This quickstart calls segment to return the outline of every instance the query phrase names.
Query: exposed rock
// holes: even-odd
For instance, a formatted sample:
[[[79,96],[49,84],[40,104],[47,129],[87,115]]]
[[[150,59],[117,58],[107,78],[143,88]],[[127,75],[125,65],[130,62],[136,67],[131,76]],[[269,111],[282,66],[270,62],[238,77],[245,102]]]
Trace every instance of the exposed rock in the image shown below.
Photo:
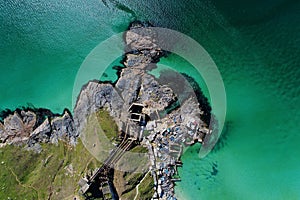
[[[42,151],[42,147],[39,143],[35,143],[30,146],[27,146],[26,149],[28,150],[35,151],[37,153],[41,153]]]
[[[70,114],[66,111],[65,111],[62,117],[55,117],[51,122],[51,127],[52,131],[50,137],[50,141],[53,143],[57,143],[59,139],[60,140],[68,141],[70,144],[75,145],[77,136],[73,120]]]
[[[15,112],[13,115],[9,115],[8,117],[4,119],[4,124],[5,130],[10,137],[17,136],[25,135],[24,134],[24,125],[22,120],[19,115]]]
[[[163,110],[175,101],[176,101],[176,96],[171,88],[166,85],[162,85],[158,83],[158,82],[154,77],[154,76],[147,74],[145,74],[142,78],[142,82],[140,94],[139,99],[140,102],[144,102],[150,108],[155,108],[155,110]],[[150,113],[154,112],[153,109]]]
[[[161,49],[159,46],[157,39],[157,34],[153,29],[146,27],[135,26],[131,26],[129,30],[125,33],[125,42],[127,46],[127,50],[126,53],[128,53],[128,51],[139,52],[143,53],[144,55],[156,57],[157,56],[161,53]]]
[[[32,132],[37,120],[36,119],[36,114],[31,111],[26,111],[22,110],[21,113],[22,120],[24,125],[24,130],[26,133],[30,133]]]
[[[51,128],[49,120],[49,118],[48,118],[39,126],[31,133],[30,138],[35,140],[39,142],[48,142],[49,140],[49,136],[51,133]]]
[[[3,124],[2,123],[1,121],[0,123],[0,144],[5,143],[8,137],[8,135]]]
[[[143,73],[143,71],[141,70],[135,70],[128,68],[126,68],[122,70],[120,77],[116,84],[116,87],[121,95],[124,101],[124,103],[128,105],[129,106],[137,97],[139,89],[141,84],[141,80]]]
[[[0,131],[1,135],[1,140],[6,142],[9,143],[16,143],[24,141],[28,139],[28,137],[33,130],[34,127],[36,122],[36,116],[33,112],[29,111],[25,112],[24,110],[22,113],[21,111],[21,116],[16,112],[13,113],[15,114],[11,114],[4,119],[4,122],[2,126],[2,131]]]
[[[111,84],[102,84],[98,82],[89,82],[81,91],[74,109],[74,122],[77,129],[77,136],[82,132],[85,125],[86,125],[88,116],[93,113],[104,107],[110,111],[111,116],[118,118],[120,117],[121,112],[120,112],[124,102],[118,93]]]
[[[77,128],[77,134],[80,135],[86,125],[88,116],[102,108],[104,108],[108,110],[120,129],[124,130],[126,129],[130,135],[139,135],[140,131],[133,122],[128,121],[128,110],[132,103],[135,102],[145,103],[156,109],[148,109],[149,116],[157,110],[163,110],[176,100],[176,96],[170,88],[166,85],[160,85],[154,76],[147,74],[147,70],[155,68],[155,64],[164,53],[160,48],[156,40],[156,33],[151,29],[141,29],[139,28],[151,26],[146,24],[142,25],[139,23],[132,23],[130,29],[130,30],[125,33],[126,53],[125,58],[123,63],[125,68],[120,68],[119,71],[120,76],[115,85],[93,81],[84,86],[78,98],[74,111],[74,121]]]
[[[89,82],[82,90],[78,98],[77,103],[74,109],[74,121],[77,128],[77,135],[79,135],[84,129],[87,122],[87,118],[93,113],[98,111],[103,108],[108,110],[120,129],[125,130],[125,126],[129,125],[128,133],[131,135],[138,135],[140,130],[132,125],[135,125],[128,120],[128,115],[129,117],[128,109],[133,102],[139,102],[149,107],[147,111],[150,115],[157,110],[163,110],[175,101],[176,97],[171,88],[166,85],[160,85],[154,76],[148,74],[143,70],[136,68],[123,68],[120,77],[116,83],[115,88],[112,84],[97,82]]]
[[[75,146],[77,137],[73,120],[71,116],[68,111],[65,111],[63,115],[61,116],[47,113],[46,118],[41,124],[38,123],[43,117],[39,111],[41,109],[37,109],[39,120],[37,120],[37,115],[34,111],[17,109],[13,114],[10,114],[4,118],[4,123],[0,122],[0,140],[1,146],[8,144],[26,144],[28,148],[40,152],[42,147],[38,143],[49,143],[47,142],[56,143],[60,140],[63,140],[70,143]]]

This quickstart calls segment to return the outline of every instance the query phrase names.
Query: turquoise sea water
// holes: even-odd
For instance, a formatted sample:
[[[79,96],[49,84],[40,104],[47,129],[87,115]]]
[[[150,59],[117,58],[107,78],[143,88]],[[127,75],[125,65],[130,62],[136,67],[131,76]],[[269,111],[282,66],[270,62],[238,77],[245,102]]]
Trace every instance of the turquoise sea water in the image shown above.
[[[188,149],[182,158],[184,165],[180,170],[182,181],[175,187],[179,199],[300,199],[300,134],[299,130],[300,80],[300,1],[294,1],[223,1],[141,1],[83,1],[79,0],[55,1],[2,1],[0,5],[0,33],[1,37],[0,50],[0,109],[13,108],[31,103],[37,107],[46,107],[60,113],[66,107],[72,109],[72,88],[76,73],[87,54],[100,42],[117,32],[124,31],[129,22],[135,18],[149,20],[156,25],[173,29],[183,32],[196,40],[205,48],[216,63],[222,75],[225,84],[227,96],[227,110],[226,127],[216,149],[203,159],[198,158],[199,144]],[[173,56],[162,60],[161,63],[193,75],[187,64]]]

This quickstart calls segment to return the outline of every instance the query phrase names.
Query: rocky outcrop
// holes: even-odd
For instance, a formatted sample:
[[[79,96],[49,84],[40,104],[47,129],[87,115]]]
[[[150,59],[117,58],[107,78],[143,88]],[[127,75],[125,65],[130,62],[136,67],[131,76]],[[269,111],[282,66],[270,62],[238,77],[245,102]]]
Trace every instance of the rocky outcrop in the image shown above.
[[[62,117],[57,117],[51,120],[51,126],[52,132],[50,136],[50,140],[53,144],[54,143],[58,142],[58,140],[62,140],[67,141],[71,144],[74,145],[76,144],[76,139],[78,135],[76,133],[74,123],[71,114],[67,111],[65,111]]]
[[[111,115],[115,118],[120,118],[120,111],[124,103],[123,99],[121,98],[119,94],[111,84],[102,84],[96,81],[92,81],[85,85],[82,89],[77,101],[76,105],[74,109],[74,122],[76,127],[77,135],[79,135],[83,131],[85,124],[86,126],[88,116],[93,113],[104,107],[109,110]]]
[[[44,122],[39,126],[31,133],[30,138],[31,139],[30,144],[33,144],[37,142],[49,142],[49,137],[51,133],[51,124],[49,118],[46,118]]]
[[[31,134],[28,142],[28,146],[32,146],[36,144],[37,143],[48,143],[48,142],[57,144],[59,140],[62,140],[74,145],[76,144],[76,139],[78,135],[76,135],[75,127],[74,122],[71,115],[68,111],[65,111],[63,115],[52,118],[46,118],[44,122],[35,129]]]
[[[123,62],[124,67],[119,69],[119,77],[115,84],[103,83],[96,81],[92,81],[84,86],[78,98],[74,111],[74,117],[75,125],[77,128],[77,134],[80,135],[87,123],[88,116],[100,109],[104,108],[108,110],[120,129],[124,131],[127,129],[127,134],[134,135],[138,135],[140,131],[128,118],[128,110],[132,103],[137,103],[146,104],[150,109],[147,110],[149,116],[158,110],[163,110],[175,101],[176,101],[176,96],[168,86],[159,84],[155,77],[147,73],[147,71],[156,67],[155,64],[164,53],[159,47],[155,40],[155,33],[150,29],[140,29],[140,23],[132,24],[132,25],[129,31],[124,35],[126,44],[126,51],[128,51],[125,55]]]
[[[22,110],[21,113],[15,112],[14,113],[9,115],[3,120],[3,125],[0,121],[0,140],[4,143],[16,143],[21,142],[27,140],[34,127],[36,123],[36,114],[30,111],[26,111]]]
[[[56,143],[60,140],[66,141],[72,145],[76,145],[76,139],[78,135],[76,135],[75,126],[71,115],[69,111],[65,110],[61,116],[50,113],[44,115],[36,109],[28,110],[22,110],[18,109],[15,111],[5,116],[3,122],[0,122],[0,139],[1,147],[8,144],[25,145],[30,148],[37,149],[36,146],[40,143]],[[44,121],[40,122],[43,117]]]

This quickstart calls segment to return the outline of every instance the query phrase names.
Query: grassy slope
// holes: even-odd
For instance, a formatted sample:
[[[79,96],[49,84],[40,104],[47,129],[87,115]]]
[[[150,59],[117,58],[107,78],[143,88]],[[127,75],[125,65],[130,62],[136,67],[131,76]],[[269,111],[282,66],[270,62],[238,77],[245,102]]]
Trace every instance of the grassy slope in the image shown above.
[[[127,157],[129,155],[124,154],[124,160],[121,159],[118,163],[118,165],[122,165],[122,162],[127,162],[127,163],[123,165],[129,164],[128,163],[129,158],[132,166],[140,166],[132,172],[127,172],[119,171],[115,170],[114,183],[117,188],[120,198],[126,200],[131,200],[135,198],[136,192],[136,187],[140,182],[143,178],[147,172],[140,172],[143,171],[148,170],[148,158],[145,153],[149,152],[146,148],[139,145],[130,150],[130,152],[135,153],[141,153],[141,155],[138,155]],[[151,199],[154,193],[154,185],[153,178],[147,174],[147,178],[140,184],[139,189],[139,195],[137,199]]]
[[[152,197],[154,193],[154,185],[153,178],[150,174],[149,172],[146,176],[146,178],[140,183],[139,187],[138,191],[139,189],[139,195],[138,193],[137,199],[142,200],[150,200]]]
[[[57,145],[47,144],[43,144],[43,151],[41,154],[37,154],[31,151],[26,151],[20,147],[12,146],[7,146],[0,149],[0,161],[5,163],[1,164],[0,177],[0,199],[6,199],[9,197],[12,199],[48,199],[51,194],[51,199],[64,199],[69,197],[70,199],[77,194],[78,188],[78,181],[85,172],[100,165],[89,153],[80,142],[75,148],[61,142]],[[73,170],[70,169],[72,165]],[[70,170],[68,171],[68,166]]]
[[[101,127],[105,134],[108,139],[113,142],[114,141],[117,139],[118,135],[118,127],[111,116],[109,114],[106,110],[102,109],[101,110],[97,112],[97,118]]]
[[[81,136],[83,136],[81,138],[86,147],[88,148],[92,155],[93,155],[99,160],[103,162],[109,155],[110,151],[116,147],[112,143],[117,143],[118,133],[118,127],[110,116],[108,112],[104,110],[100,110],[99,112],[91,114],[88,118],[86,127],[85,127]]]
[[[25,199],[48,199],[50,195],[52,199],[73,199],[73,197],[78,195],[78,180],[89,171],[101,166],[101,163],[95,159],[79,140],[77,147],[72,147],[65,143],[61,142],[57,145],[49,144],[42,144],[43,149],[42,153],[37,154],[32,151],[25,151],[22,147],[12,146],[6,146],[0,149],[0,199]],[[96,114],[96,120],[88,125],[87,131],[94,132],[94,122],[100,124],[102,131],[109,140],[113,141],[117,138],[118,128],[106,111],[102,110]],[[121,172],[114,178],[121,179],[122,189],[128,191],[120,195],[126,199],[131,199],[136,195],[135,187],[143,177],[143,173],[127,173]],[[148,150],[143,147],[138,146],[130,151],[144,153]],[[147,194],[144,192],[144,186],[140,185],[141,194]],[[98,129],[98,137],[101,137]],[[95,149],[100,148],[97,145]]]

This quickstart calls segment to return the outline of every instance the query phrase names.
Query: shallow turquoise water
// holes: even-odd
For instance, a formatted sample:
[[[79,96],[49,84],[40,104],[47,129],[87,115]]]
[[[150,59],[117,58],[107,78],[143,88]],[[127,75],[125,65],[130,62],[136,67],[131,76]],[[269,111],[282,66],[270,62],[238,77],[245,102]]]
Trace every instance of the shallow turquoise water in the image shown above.
[[[38,1],[32,0],[26,1],[11,0],[7,1],[1,1],[0,8],[0,32],[1,38],[0,49],[1,69],[0,78],[1,82],[0,89],[0,109],[8,108],[13,109],[17,107],[32,104],[36,107],[46,107],[56,112],[62,112],[63,108],[67,107],[71,109],[72,105],[72,90],[77,71],[87,54],[100,42],[114,34],[124,30],[132,18],[125,13],[117,10],[109,9],[97,0],[86,2],[74,0],[62,1]]]
[[[0,108],[13,108],[31,103],[37,107],[48,107],[59,113],[66,107],[71,108],[73,82],[81,63],[89,52],[101,41],[119,31],[123,31],[135,15],[140,19],[149,20],[157,25],[178,30],[196,39],[209,53],[216,63],[223,77],[227,94],[228,107],[226,128],[216,149],[202,160],[198,158],[199,145],[189,148],[182,158],[184,165],[180,170],[182,181],[176,187],[176,191],[182,199],[300,199],[300,168],[299,151],[300,139],[299,128],[300,60],[299,56],[300,36],[300,5],[298,1],[249,1],[243,3],[232,1],[224,3],[220,1],[190,1],[186,4],[182,1],[145,1],[137,3],[130,1],[107,1],[107,6],[99,1],[35,1],[6,1],[0,3],[0,33],[1,37],[0,50],[1,83],[0,88]],[[179,71],[187,71],[186,64],[176,57],[172,56],[162,60],[162,64],[171,65]],[[188,71],[192,75],[192,69]]]

